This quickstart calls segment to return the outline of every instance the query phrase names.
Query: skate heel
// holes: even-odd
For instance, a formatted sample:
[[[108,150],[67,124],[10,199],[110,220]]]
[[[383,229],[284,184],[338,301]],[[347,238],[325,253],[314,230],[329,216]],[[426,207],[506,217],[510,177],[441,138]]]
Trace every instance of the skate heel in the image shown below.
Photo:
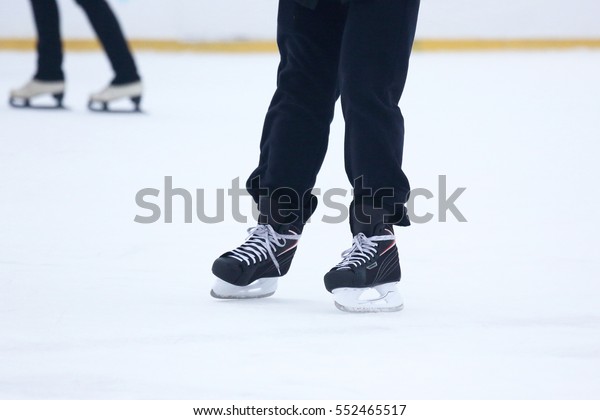
[[[140,106],[142,97],[140,96],[142,95],[137,95],[139,96],[134,96],[130,98],[134,105],[134,111],[137,112],[141,112]]]
[[[59,108],[63,108],[64,91],[59,93],[56,93],[52,95],[56,101],[57,103],[57,107]]]

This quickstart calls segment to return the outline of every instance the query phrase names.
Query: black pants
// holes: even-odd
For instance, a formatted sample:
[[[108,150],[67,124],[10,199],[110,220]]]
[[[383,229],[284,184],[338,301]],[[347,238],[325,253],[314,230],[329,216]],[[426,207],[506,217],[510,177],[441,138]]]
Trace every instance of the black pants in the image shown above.
[[[122,84],[134,82],[140,80],[134,60],[116,17],[105,0],[75,0],[85,12],[104,49],[107,54],[115,74],[114,84]],[[38,55],[37,71],[34,77],[39,80],[50,81],[64,80],[64,74],[62,68],[63,55],[59,24],[59,13],[56,0],[31,0],[38,37],[37,49]]]
[[[348,3],[321,0],[315,10],[303,7],[292,0],[279,0],[277,39],[281,58],[278,71],[277,88],[266,116],[261,143],[259,164],[247,182],[248,191],[261,206],[265,196],[275,197],[286,196],[282,203],[300,197],[299,207],[314,210],[314,199],[310,193],[325,156],[335,103],[340,95],[345,121],[345,169],[355,193],[354,203],[362,202],[387,209],[391,223],[408,225],[404,206],[410,190],[409,183],[402,169],[404,133],[404,122],[398,103],[404,88],[417,20],[419,0],[354,0]]]

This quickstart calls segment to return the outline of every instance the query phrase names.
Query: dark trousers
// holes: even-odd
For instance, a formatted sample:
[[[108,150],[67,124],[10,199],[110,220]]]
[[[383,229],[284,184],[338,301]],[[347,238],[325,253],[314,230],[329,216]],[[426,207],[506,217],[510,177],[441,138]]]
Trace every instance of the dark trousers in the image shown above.
[[[348,3],[321,0],[314,11],[291,0],[279,0],[277,40],[281,58],[278,70],[277,88],[267,113],[261,141],[259,165],[247,181],[247,189],[260,206],[268,195],[272,201],[286,195],[282,202],[295,201],[298,196],[301,203],[293,203],[290,207],[309,208],[309,214],[314,210],[314,199],[310,193],[325,156],[335,103],[340,95],[345,122],[345,169],[355,193],[354,204],[361,202],[387,209],[391,223],[408,225],[404,206],[410,190],[409,183],[402,169],[404,133],[404,122],[398,103],[404,88],[417,20],[419,0],[353,0]]]
[[[117,19],[105,0],[75,0],[85,12],[108,57],[115,74],[112,84],[122,84],[134,82],[140,80],[135,63]],[[62,68],[63,55],[59,24],[59,13],[56,0],[31,0],[38,37],[37,50],[38,54],[37,71],[34,77],[39,80],[51,81],[64,80],[64,74]]]

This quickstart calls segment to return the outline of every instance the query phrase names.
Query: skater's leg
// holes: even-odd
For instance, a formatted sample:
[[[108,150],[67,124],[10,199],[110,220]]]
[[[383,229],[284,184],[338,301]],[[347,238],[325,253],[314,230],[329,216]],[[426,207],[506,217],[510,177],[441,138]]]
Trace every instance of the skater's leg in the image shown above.
[[[300,211],[304,209],[306,196],[308,206],[314,208],[314,198],[303,193],[311,190],[325,154],[334,105],[338,96],[337,75],[341,37],[346,8],[337,2],[321,2],[315,11],[298,5],[294,0],[280,0],[279,6],[277,39],[281,57],[278,73],[277,88],[266,116],[261,143],[261,152],[259,165],[247,182],[248,189],[258,203],[261,214],[259,225],[251,231],[251,235],[243,245],[217,259],[213,265],[216,282],[210,295],[220,298],[242,298],[265,297],[274,293],[277,286],[277,278],[284,275],[290,267],[303,226],[304,218]],[[283,195],[292,201],[280,207],[278,201]],[[278,217],[283,206],[289,217]]]
[[[41,81],[60,81],[64,80],[64,74],[62,70],[62,64],[63,56],[59,22],[59,12],[56,0],[31,0],[31,4],[33,12],[37,34],[37,70],[35,74],[34,79]]]
[[[380,0],[350,2],[342,46],[340,68],[340,81],[342,104],[346,123],[345,160],[347,174],[355,189],[355,201],[378,207],[382,205],[393,215],[387,220],[402,225],[407,225],[404,208],[410,189],[408,181],[402,169],[404,134],[404,122],[398,103],[404,88],[415,31],[420,0]]]
[[[291,199],[290,208],[301,209],[314,201],[310,193],[326,152],[330,127],[338,94],[337,77],[341,39],[347,8],[338,2],[321,1],[315,10],[305,8],[293,0],[280,0],[279,5],[277,39],[281,58],[277,78],[277,88],[266,116],[261,140],[259,165],[249,178],[247,188],[264,212],[266,207],[261,203],[269,202],[268,197],[285,195]]]
[[[343,254],[343,260],[325,275],[325,287],[333,294],[336,307],[344,311],[357,312],[400,311],[404,306],[396,285],[400,281],[401,271],[392,223],[403,225],[408,224],[403,205],[408,197],[409,183],[402,169],[402,161],[404,130],[403,118],[398,105],[405,83],[420,0],[378,0],[374,1],[356,1],[350,3],[342,47],[340,65],[340,85],[343,111],[346,122],[345,156],[347,174],[354,187],[355,198],[350,215],[350,225],[354,236],[352,247]],[[366,291],[376,293],[367,299]]]
[[[33,78],[24,85],[16,89],[11,90],[9,96],[9,104],[14,107],[21,108],[62,108],[65,86],[62,65],[63,55],[59,24],[59,13],[56,0],[31,0],[31,4],[37,33],[37,68]],[[48,95],[53,96],[56,102],[56,106],[44,105],[35,105],[30,102],[34,98]]]
[[[124,35],[115,15],[105,0],[75,0],[83,8],[107,55],[115,73],[115,77],[111,84],[114,85],[123,85],[139,81],[140,79],[133,56],[129,48]]]

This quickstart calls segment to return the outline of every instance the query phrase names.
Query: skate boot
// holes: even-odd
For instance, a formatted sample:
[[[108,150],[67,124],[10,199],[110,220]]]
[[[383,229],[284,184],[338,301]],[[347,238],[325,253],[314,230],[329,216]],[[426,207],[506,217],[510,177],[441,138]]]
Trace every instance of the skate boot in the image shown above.
[[[10,91],[9,104],[14,107],[19,108],[59,109],[64,109],[62,102],[64,97],[65,85],[64,81],[44,81],[33,79],[20,88]],[[44,105],[35,105],[31,103],[31,99],[46,95],[51,95],[56,101],[56,105],[52,106]]]
[[[342,253],[342,261],[330,270],[324,277],[326,289],[333,294],[335,306],[342,311],[353,312],[388,312],[399,311],[403,309],[403,301],[396,286],[400,280],[401,273],[397,248],[392,224],[383,223],[383,216],[381,222],[373,224],[362,224],[351,220],[351,227],[354,234],[352,247]]]
[[[91,95],[88,103],[88,107],[91,111],[108,112],[141,112],[140,106],[143,90],[143,85],[141,81],[138,81],[130,83],[116,85],[112,84],[100,91]],[[109,109],[109,104],[128,97],[132,102],[135,107],[131,110],[121,110]]]
[[[259,224],[257,226],[248,230],[249,235],[244,243],[237,248],[224,254],[215,261],[212,267],[212,272],[216,277],[216,281],[211,291],[211,296],[222,299],[238,299],[261,298],[273,295],[276,291],[278,278],[285,275],[289,269],[296,250],[297,243],[301,236],[300,229],[290,225]]]

